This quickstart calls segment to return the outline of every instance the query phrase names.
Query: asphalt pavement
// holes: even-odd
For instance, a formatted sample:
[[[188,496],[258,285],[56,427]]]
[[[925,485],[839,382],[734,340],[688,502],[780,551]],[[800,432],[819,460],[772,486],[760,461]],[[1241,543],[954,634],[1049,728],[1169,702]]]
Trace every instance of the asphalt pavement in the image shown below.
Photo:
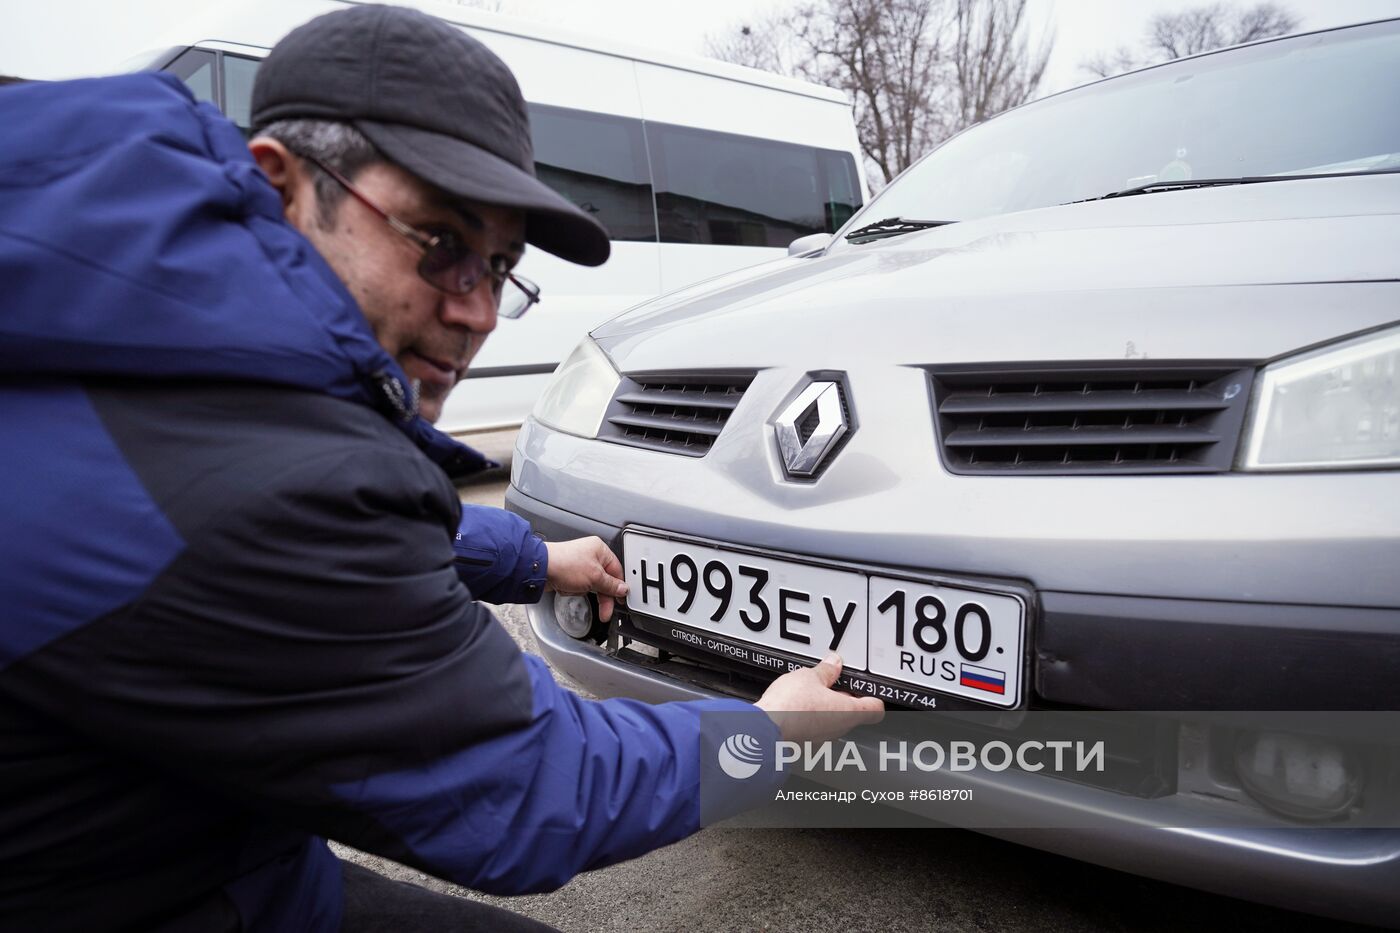
[[[892,830],[765,830],[716,827],[632,861],[584,874],[553,893],[508,898],[481,895],[400,865],[337,846],[339,854],[396,879],[505,907],[569,932],[684,931],[695,933],[838,930],[842,933],[918,931],[1062,931],[1066,933],[1166,933],[1185,930],[1229,930],[1233,933],[1336,933],[1374,929],[1334,922],[1170,885],[1049,854],[966,831],[939,828]],[[504,466],[459,488],[464,501],[500,505],[508,482],[513,431],[473,436],[467,440]],[[522,610],[508,606],[497,609],[497,616],[526,652],[536,649]]]

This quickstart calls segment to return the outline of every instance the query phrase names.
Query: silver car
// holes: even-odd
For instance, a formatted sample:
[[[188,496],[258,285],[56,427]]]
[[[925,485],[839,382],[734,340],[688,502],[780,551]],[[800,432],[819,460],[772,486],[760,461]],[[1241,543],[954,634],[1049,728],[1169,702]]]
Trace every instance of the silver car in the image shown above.
[[[797,243],[793,256],[650,301],[599,328],[565,361],[519,437],[507,502],[549,539],[597,533],[619,552],[632,590],[623,613],[604,626],[580,598],[548,599],[529,612],[541,648],[553,665],[595,693],[659,701],[725,694],[754,698],[775,669],[840,649],[848,668],[842,684],[908,709],[1117,710],[1400,710],[1400,20],[1284,38],[1186,59],[1072,90],[1013,110],[953,138],[903,174],[835,236]],[[1142,793],[1009,772],[993,779],[983,800],[1032,789],[1043,812],[1088,806],[1110,819],[1093,832],[1036,832],[1033,844],[1072,856],[1237,896],[1373,922],[1400,917],[1400,830],[1345,830],[1369,779],[1326,743],[1301,743],[1290,753],[1340,776],[1329,789],[1277,780],[1267,756],[1240,755],[1227,736],[1182,729],[1169,775]],[[1205,797],[1226,808],[1291,814],[1298,829],[1143,830],[1141,816]]]

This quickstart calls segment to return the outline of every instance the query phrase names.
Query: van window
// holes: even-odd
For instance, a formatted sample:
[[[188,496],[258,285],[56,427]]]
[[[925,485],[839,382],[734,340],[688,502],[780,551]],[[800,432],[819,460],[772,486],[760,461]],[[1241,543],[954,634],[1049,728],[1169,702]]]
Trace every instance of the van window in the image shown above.
[[[539,179],[602,222],[613,240],[656,241],[657,234],[646,151],[640,122],[624,118],[533,104],[529,106],[536,171]]]
[[[222,57],[223,71],[222,75],[225,100],[224,111],[227,117],[241,129],[245,136],[249,135],[251,122],[251,101],[254,78],[262,61],[224,53]]]
[[[184,81],[198,100],[211,102],[218,106],[215,70],[216,66],[216,55],[212,52],[199,49],[188,49],[163,69]]]
[[[534,104],[529,105],[537,175],[547,184],[602,222],[614,240],[655,241],[657,237],[652,193],[641,124],[634,120]],[[250,132],[252,88],[260,60],[222,53],[224,112],[247,136]],[[192,49],[186,56],[198,54],[213,62],[213,53]],[[211,84],[209,100],[212,96],[212,66],[201,72]]]
[[[785,247],[794,239],[814,232],[834,232],[861,206],[861,196],[855,161],[848,153],[556,107],[529,104],[536,173],[542,181],[603,223],[613,240],[652,242]],[[166,67],[191,86],[198,99],[220,102],[226,115],[247,135],[250,131],[252,87],[261,60],[191,48]]]
[[[799,237],[818,232],[833,232],[860,204],[853,157],[846,153],[671,125],[647,123],[646,135],[655,181],[658,222],[661,242],[782,247]]]
[[[823,205],[825,224],[824,232],[834,232],[844,225],[863,204],[855,160],[847,153],[825,150],[816,150],[821,173],[819,177],[826,199]]]

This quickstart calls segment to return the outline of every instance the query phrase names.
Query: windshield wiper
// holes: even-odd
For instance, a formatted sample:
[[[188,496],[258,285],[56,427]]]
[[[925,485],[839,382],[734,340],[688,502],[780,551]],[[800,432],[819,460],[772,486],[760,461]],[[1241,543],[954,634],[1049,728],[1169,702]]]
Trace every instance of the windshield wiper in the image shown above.
[[[1400,170],[1391,168],[1365,171],[1325,173],[1303,173],[1227,178],[1195,179],[1152,182],[1069,203],[1079,203],[1166,191],[1296,180],[1347,177],[1353,177],[1358,175],[1393,174]]]
[[[846,234],[844,238],[852,242],[866,242],[877,239],[900,235],[905,233],[947,225],[957,222],[949,220],[918,220],[899,217],[891,217],[862,226]]]

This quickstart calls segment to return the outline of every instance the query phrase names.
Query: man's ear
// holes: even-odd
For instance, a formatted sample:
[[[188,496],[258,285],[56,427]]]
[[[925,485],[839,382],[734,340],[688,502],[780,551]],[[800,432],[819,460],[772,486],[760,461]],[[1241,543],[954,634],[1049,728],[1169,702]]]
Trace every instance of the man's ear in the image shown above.
[[[281,141],[265,136],[256,136],[247,144],[256,163],[281,196],[285,215],[295,221],[294,211],[304,208],[299,202],[305,197],[315,197],[309,184],[310,180],[300,160]]]

